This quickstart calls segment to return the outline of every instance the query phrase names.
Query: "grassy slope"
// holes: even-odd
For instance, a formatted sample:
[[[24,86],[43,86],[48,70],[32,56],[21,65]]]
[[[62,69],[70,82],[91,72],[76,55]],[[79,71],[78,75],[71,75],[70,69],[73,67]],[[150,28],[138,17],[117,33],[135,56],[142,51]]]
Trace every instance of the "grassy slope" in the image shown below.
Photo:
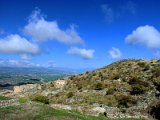
[[[46,105],[34,103],[35,104],[29,104],[25,103],[27,104],[23,104],[20,106],[12,106],[1,108],[0,109],[0,120],[22,120],[20,119],[27,120],[112,120],[105,117],[101,116],[97,117],[91,116],[86,116],[80,113],[73,111],[69,111],[57,109],[54,109]],[[116,120],[139,120],[137,119],[113,119]]]

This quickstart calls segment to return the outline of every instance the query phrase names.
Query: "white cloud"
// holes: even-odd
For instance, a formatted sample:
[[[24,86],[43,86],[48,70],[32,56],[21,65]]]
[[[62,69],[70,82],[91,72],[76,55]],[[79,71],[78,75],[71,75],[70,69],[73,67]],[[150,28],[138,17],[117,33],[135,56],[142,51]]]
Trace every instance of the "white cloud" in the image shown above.
[[[72,47],[72,48],[68,50],[68,54],[77,55],[78,55],[85,59],[92,59],[94,54],[95,50],[91,49],[83,49],[75,47]]]
[[[108,4],[103,4],[101,5],[101,9],[104,15],[104,17],[107,23],[111,23],[118,18],[122,17],[126,15],[135,15],[137,11],[136,8],[136,4],[132,1],[131,0],[127,2],[125,0],[124,4],[122,1],[121,5],[117,6],[116,7],[116,8],[111,6]]]
[[[57,67],[56,63],[52,60],[47,61],[45,64],[40,65],[47,68],[52,68]]]
[[[133,1],[129,1],[127,2],[123,5],[121,6],[122,10],[122,12],[127,13],[128,12],[134,15],[135,13],[136,15],[137,10],[136,9],[136,5]]]
[[[114,59],[118,59],[122,57],[122,53],[121,52],[118,48],[112,47],[111,51],[110,49],[109,51],[110,52],[108,52],[110,57]]]
[[[23,67],[28,66],[28,62],[23,61],[11,60],[0,60],[0,67]]]
[[[125,38],[125,41],[130,44],[137,44],[144,45],[145,47],[153,49],[154,47],[154,49],[156,48],[160,48],[160,32],[155,28],[153,26],[145,25],[146,26],[141,26],[139,27],[130,34]]]
[[[82,38],[80,37],[78,33],[75,29],[73,25],[72,25],[68,28],[65,30],[60,29],[58,23],[55,21],[49,21],[45,20],[45,18],[41,15],[40,10],[35,10],[30,17],[29,22],[24,28],[24,32],[28,35],[32,37],[34,39],[38,41],[54,40],[67,44],[84,44],[84,42]]]
[[[23,60],[31,60],[32,59],[31,56],[30,56],[26,54],[22,54],[21,56],[20,54],[20,58]]]
[[[38,46],[30,42],[24,38],[19,36],[20,35],[14,34],[16,35],[8,35],[8,36],[4,38],[0,38],[0,53],[8,54],[23,53],[29,53],[36,54],[40,51],[39,50]]]
[[[106,4],[102,4],[104,5],[101,5],[102,12],[104,13],[105,19],[108,23],[111,23],[114,19],[114,13],[113,9]]]
[[[21,61],[11,59],[9,60],[4,60],[0,59],[0,67],[39,67],[48,68],[52,68],[56,67],[56,65],[53,61],[49,61],[44,63],[34,63],[29,61],[23,60],[19,60]]]

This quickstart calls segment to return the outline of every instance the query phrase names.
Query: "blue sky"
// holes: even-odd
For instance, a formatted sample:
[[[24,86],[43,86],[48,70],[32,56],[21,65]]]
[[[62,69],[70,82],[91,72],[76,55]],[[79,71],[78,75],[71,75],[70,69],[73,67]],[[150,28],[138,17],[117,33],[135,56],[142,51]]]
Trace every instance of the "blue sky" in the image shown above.
[[[160,19],[159,13],[160,9],[160,0],[52,0],[13,0],[1,0],[0,3],[0,66],[37,67],[51,67],[76,68],[98,68],[106,65],[114,61],[126,58],[143,58],[145,59],[160,58],[160,27],[159,23]]]

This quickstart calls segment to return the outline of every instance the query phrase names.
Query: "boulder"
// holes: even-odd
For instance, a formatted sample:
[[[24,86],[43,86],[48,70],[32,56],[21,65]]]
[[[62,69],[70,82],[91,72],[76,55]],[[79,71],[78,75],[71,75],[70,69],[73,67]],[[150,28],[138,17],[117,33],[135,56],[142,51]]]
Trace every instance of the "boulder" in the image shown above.
[[[99,114],[103,114],[104,116],[106,113],[106,109],[102,107],[94,107],[92,108],[93,114],[94,112],[97,117]]]

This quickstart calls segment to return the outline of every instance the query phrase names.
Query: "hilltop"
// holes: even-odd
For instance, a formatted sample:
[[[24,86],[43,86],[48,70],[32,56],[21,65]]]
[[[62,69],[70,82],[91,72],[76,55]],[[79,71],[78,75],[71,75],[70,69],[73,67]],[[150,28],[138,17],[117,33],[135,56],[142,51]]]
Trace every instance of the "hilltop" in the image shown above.
[[[153,60],[131,59],[124,59],[126,60],[121,60],[104,67],[91,72],[86,72],[82,74],[72,76],[64,79],[51,82],[45,84],[41,84],[27,85],[14,87],[14,91],[3,91],[3,95],[8,96],[14,98],[24,99],[27,101],[37,101],[42,102],[46,104],[53,108],[58,108],[77,111],[83,114],[95,116],[101,115],[102,116],[112,118],[137,118],[152,119],[154,118],[159,120],[160,118],[159,111],[160,113],[160,60]]]

